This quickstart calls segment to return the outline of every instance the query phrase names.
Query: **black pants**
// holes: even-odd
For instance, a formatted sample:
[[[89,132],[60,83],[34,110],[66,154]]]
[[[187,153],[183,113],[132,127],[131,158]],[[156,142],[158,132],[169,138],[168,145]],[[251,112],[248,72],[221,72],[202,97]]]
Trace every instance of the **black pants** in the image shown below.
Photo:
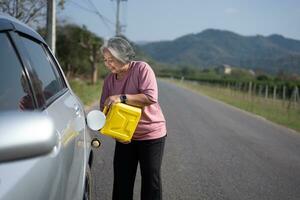
[[[133,141],[128,144],[124,144],[117,142],[116,143],[114,159],[114,173],[113,196],[113,200],[133,200],[133,195],[134,185],[138,162],[140,165],[140,169],[142,180],[141,196],[141,200],[162,200],[162,187],[160,171],[161,167],[162,160],[165,141],[165,137],[162,138],[150,140],[140,141]]]

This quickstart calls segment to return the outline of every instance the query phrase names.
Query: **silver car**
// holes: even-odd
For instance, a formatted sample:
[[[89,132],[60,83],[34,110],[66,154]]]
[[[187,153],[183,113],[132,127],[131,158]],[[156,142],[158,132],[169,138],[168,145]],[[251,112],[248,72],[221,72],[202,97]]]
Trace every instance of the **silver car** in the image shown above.
[[[40,35],[30,28],[13,18],[0,15],[0,118],[0,200],[63,200],[90,199],[91,191],[91,178],[90,167],[92,160],[92,156],[90,136],[86,124],[84,109],[80,101],[72,91],[57,61]]]

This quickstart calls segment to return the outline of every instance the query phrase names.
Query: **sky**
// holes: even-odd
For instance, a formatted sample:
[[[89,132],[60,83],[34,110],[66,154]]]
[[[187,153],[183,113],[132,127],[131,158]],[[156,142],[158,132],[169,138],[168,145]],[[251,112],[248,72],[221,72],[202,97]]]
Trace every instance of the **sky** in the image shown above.
[[[136,42],[147,41],[152,41],[173,40],[187,34],[203,32],[203,30],[210,29],[228,30],[244,36],[262,35],[267,36],[273,34],[279,34],[285,37],[300,40],[300,0],[180,0],[129,0],[121,2],[120,11],[120,21],[123,26],[122,33],[131,40]],[[58,18],[69,23],[75,23],[79,25],[86,25],[89,30],[106,39],[115,35],[116,9],[116,0],[66,0],[65,10],[59,11]]]

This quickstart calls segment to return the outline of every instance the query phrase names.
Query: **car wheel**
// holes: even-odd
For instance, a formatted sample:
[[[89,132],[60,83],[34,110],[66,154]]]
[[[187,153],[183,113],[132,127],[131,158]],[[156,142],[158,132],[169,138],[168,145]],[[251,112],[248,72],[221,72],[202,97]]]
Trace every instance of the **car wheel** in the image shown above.
[[[83,200],[91,200],[92,198],[92,178],[90,166],[87,166],[86,171],[85,184],[84,189],[84,193]]]

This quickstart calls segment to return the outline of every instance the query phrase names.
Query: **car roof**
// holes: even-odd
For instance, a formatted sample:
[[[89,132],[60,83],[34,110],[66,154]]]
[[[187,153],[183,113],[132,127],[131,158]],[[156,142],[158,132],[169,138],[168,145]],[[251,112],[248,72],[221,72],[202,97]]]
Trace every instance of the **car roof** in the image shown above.
[[[2,13],[0,13],[0,32],[2,31],[6,31],[11,30],[23,33],[32,37],[46,44],[44,40],[37,32],[27,25],[21,22],[15,18],[11,17],[12,16],[5,15]]]

